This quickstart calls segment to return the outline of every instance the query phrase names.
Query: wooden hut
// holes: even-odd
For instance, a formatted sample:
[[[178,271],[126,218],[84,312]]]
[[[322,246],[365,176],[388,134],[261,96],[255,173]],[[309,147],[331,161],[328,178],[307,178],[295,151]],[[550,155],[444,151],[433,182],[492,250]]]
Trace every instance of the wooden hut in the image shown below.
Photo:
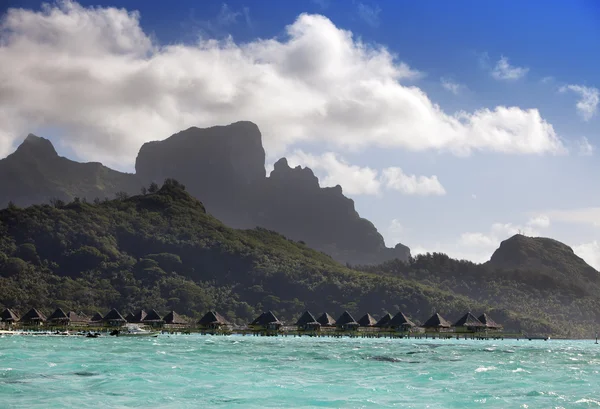
[[[18,316],[15,312],[10,309],[6,308],[0,315],[0,322],[2,326],[2,327],[7,328],[11,327],[15,324],[20,320]]]
[[[92,325],[98,325],[102,323],[104,319],[103,315],[101,313],[97,312],[96,313],[92,315],[91,319],[89,320],[89,324]]]
[[[156,310],[152,309],[152,310],[148,312],[142,321],[143,324],[148,325],[155,328],[164,326],[164,321]]]
[[[336,324],[337,328],[342,330],[343,331],[347,331],[356,330],[359,328],[360,324],[357,322],[355,320],[352,316],[348,311],[346,311],[336,320]]]
[[[103,318],[103,321],[105,325],[112,327],[120,327],[126,324],[126,319],[114,308],[106,314]]]
[[[388,322],[387,327],[396,331],[405,332],[410,331],[417,326],[402,312],[399,312]]]
[[[46,320],[46,317],[40,312],[37,309],[33,308],[27,312],[20,320],[21,323],[26,326],[42,326]]]
[[[207,330],[218,330],[227,327],[229,324],[225,318],[216,311],[209,311],[198,321],[198,325],[200,329]]]
[[[497,323],[489,316],[485,313],[484,313],[477,319],[484,325],[484,329],[495,331],[503,330],[503,326]]]
[[[124,316],[124,318],[129,324],[134,318],[134,316],[133,312],[130,312],[128,313]]]
[[[468,312],[463,316],[453,325],[456,332],[476,332],[481,331],[485,329],[485,325],[479,321],[476,317],[469,312]]]
[[[327,313],[323,313],[317,320],[317,321],[321,326],[322,327],[334,327],[336,326],[336,322],[334,318],[330,315]]]
[[[387,312],[375,325],[375,327],[382,328],[386,328],[388,327],[388,323],[392,320],[392,315],[388,313]]]
[[[49,326],[82,326],[88,323],[88,318],[82,315],[76,313],[72,311],[65,313],[61,308],[57,308],[47,319]]]
[[[368,313],[367,313],[357,321],[360,326],[363,327],[373,327],[377,324],[377,320],[374,318]]]
[[[272,311],[267,311],[269,312],[264,312],[251,323],[249,325],[252,329],[259,330],[276,331],[280,329],[283,325],[283,323],[279,321]]]
[[[446,320],[438,313],[436,313],[426,321],[422,326],[426,331],[430,331],[441,332],[449,330],[451,328],[451,324]]]
[[[299,331],[316,331],[320,330],[321,325],[309,311],[305,311],[298,320],[295,325],[297,326]]]
[[[143,323],[143,322],[147,315],[147,313],[142,309],[133,314],[128,315],[128,317],[126,317],[128,323]]]
[[[173,328],[179,328],[183,327],[187,325],[187,321],[182,318],[179,314],[174,311],[170,311],[170,312],[166,314],[163,318],[163,320],[166,326]]]

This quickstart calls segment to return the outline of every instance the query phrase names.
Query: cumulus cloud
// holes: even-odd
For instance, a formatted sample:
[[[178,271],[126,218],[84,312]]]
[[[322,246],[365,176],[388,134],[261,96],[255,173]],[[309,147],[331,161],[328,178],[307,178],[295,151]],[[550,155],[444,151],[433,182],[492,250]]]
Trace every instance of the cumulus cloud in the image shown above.
[[[519,79],[524,77],[528,72],[530,68],[524,67],[519,67],[510,65],[508,58],[502,56],[498,61],[495,66],[491,72],[492,77],[498,80],[506,80],[510,81]]]
[[[593,241],[588,243],[584,243],[573,247],[573,251],[580,257],[586,261],[591,266],[600,271],[600,242],[596,241]]]
[[[431,177],[423,176],[409,175],[405,174],[401,168],[397,167],[391,167],[383,170],[382,173],[382,181],[388,189],[396,190],[408,195],[445,195],[446,191],[439,181],[436,175],[430,176]]]
[[[297,143],[319,142],[336,149],[358,150],[366,147],[399,148],[415,151],[434,150],[464,155],[476,151],[529,154],[560,153],[566,149],[551,125],[542,118],[538,110],[504,106],[472,112],[446,113],[410,82],[419,75],[384,47],[364,43],[323,16],[302,14],[285,29],[286,36],[239,43],[228,37],[224,40],[202,39],[194,44],[158,45],[140,26],[138,13],[110,7],[84,7],[74,2],[65,0],[40,10],[9,9],[0,22],[0,61],[10,61],[0,65],[0,156],[8,153],[10,148],[30,131],[50,127],[62,131],[62,142],[85,160],[98,160],[121,169],[130,167],[141,144],[146,141],[161,139],[189,126],[209,126],[247,120],[255,121],[261,129],[269,158],[273,159]]]
[[[578,85],[566,85],[568,86],[563,86],[558,90],[561,92],[571,91],[579,95],[579,99],[576,105],[577,111],[584,121],[589,121],[597,112],[598,105],[600,101],[600,92],[597,88]]]
[[[406,175],[400,167],[385,168],[380,172],[369,167],[362,167],[350,164],[343,158],[334,152],[328,152],[321,155],[314,155],[297,150],[287,157],[290,166],[307,166],[320,175],[320,183],[323,187],[341,185],[347,194],[362,195],[377,195],[381,193],[381,188],[398,191],[406,195],[444,195],[446,191],[435,175],[429,176]]]
[[[441,78],[440,81],[443,88],[448,91],[456,95],[458,95],[463,87],[463,85],[457,83],[449,79],[445,78]]]

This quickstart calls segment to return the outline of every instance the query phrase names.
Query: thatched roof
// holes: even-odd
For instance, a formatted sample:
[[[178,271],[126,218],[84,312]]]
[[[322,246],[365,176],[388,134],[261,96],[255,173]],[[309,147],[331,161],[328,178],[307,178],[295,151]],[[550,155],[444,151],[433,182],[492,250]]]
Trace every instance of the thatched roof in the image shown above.
[[[305,311],[298,320],[295,325],[297,326],[301,326],[306,325],[310,323],[317,323],[317,321],[313,315],[308,311]]]
[[[124,317],[127,322],[132,322],[132,321],[134,318],[134,314],[131,312],[128,313],[124,316],[126,317]]]
[[[52,321],[56,322],[63,321],[69,321],[69,319],[67,315],[61,308],[57,308],[48,318],[48,321]]]
[[[130,317],[126,320],[130,323],[142,323],[147,315],[147,314],[143,309],[138,311],[135,314],[131,314],[131,317]]]
[[[167,324],[176,324],[174,325],[181,324],[186,324],[187,322],[178,314],[174,311],[170,311],[168,314],[163,317],[163,321]]]
[[[72,311],[70,311],[66,314],[70,322],[88,322],[90,321],[88,317],[84,314],[80,312],[79,314],[76,313]]]
[[[152,309],[149,313],[147,313],[142,321],[145,323],[162,322],[164,322],[163,321],[159,314],[156,310]]]
[[[317,320],[317,322],[321,324],[323,326],[334,326],[336,325],[336,321],[335,320],[332,316],[327,313],[323,313]]]
[[[216,311],[208,311],[198,322],[199,325],[227,325],[228,323],[226,319]]]
[[[111,321],[126,322],[125,318],[115,309],[114,308],[106,314],[103,319],[103,321]]]
[[[273,313],[272,311],[267,311],[269,312],[264,312],[251,323],[250,325],[254,325],[265,326],[269,324],[281,324],[281,323]]]
[[[392,327],[396,327],[407,326],[414,327],[416,326],[411,320],[407,318],[405,314],[401,312],[399,312],[388,322],[387,326]]]
[[[375,326],[377,324],[377,320],[367,313],[357,321],[360,326],[367,327]]]
[[[103,321],[104,318],[101,313],[97,312],[92,316],[93,317],[89,320],[92,322],[98,322]]]
[[[446,320],[438,313],[436,313],[422,325],[422,327],[427,328],[450,328],[451,324]]]
[[[502,327],[503,326],[497,323],[490,317],[485,313],[478,318],[478,319],[482,324],[488,328],[493,329],[501,329]]]
[[[40,312],[37,309],[33,308],[27,312],[21,319],[20,321],[23,322],[41,322],[46,321],[46,317]]]
[[[467,312],[464,316],[459,319],[454,325],[456,327],[483,327],[484,325],[473,315],[469,312]]]
[[[392,319],[392,315],[388,313],[387,313],[374,325],[377,327],[385,327],[389,326],[388,324],[391,320]]]
[[[336,321],[336,326],[341,326],[350,324],[354,324],[358,325],[358,324],[348,311],[345,311]]]
[[[0,315],[0,321],[7,322],[15,322],[19,321],[19,316],[10,309],[6,308]]]

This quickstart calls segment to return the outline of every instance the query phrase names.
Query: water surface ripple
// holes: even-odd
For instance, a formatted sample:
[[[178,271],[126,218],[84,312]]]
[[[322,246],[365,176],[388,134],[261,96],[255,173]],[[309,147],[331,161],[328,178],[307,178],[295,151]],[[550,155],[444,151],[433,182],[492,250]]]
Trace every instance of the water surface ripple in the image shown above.
[[[414,408],[600,408],[600,347],[591,341],[506,341],[308,338],[179,335],[140,339],[107,337],[92,339],[73,337],[0,337],[0,408],[214,408],[384,408],[391,407]]]

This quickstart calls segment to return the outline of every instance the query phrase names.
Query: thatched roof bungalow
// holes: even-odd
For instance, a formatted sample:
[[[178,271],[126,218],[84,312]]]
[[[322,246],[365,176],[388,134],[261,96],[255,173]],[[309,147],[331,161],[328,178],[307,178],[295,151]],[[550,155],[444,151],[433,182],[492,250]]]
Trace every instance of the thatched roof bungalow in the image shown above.
[[[104,318],[102,314],[99,312],[97,312],[93,314],[90,320],[90,324],[95,324],[100,323],[102,322]]]
[[[142,323],[148,314],[142,309],[133,314],[128,315],[128,317],[126,317],[128,323]]]
[[[375,327],[381,328],[385,328],[389,326],[388,325],[392,318],[392,315],[388,313],[386,313],[375,325]]]
[[[297,326],[299,330],[306,331],[316,331],[320,330],[321,325],[309,311],[305,311],[298,320],[295,325]]]
[[[127,321],[117,310],[113,308],[113,309],[106,314],[103,318],[103,321],[106,325],[115,327],[119,327],[125,325]]]
[[[249,325],[251,328],[261,330],[279,330],[283,325],[283,323],[279,321],[272,311],[264,312],[251,323]]]
[[[497,323],[489,316],[485,313],[478,318],[478,319],[484,326],[486,328],[489,330],[502,330],[503,326]]]
[[[214,330],[223,328],[229,325],[226,319],[216,311],[209,311],[198,321],[198,325],[200,329],[205,329]]]
[[[160,327],[164,325],[164,321],[156,310],[152,309],[151,311],[147,313],[142,321],[143,324],[152,326],[153,327]]]
[[[367,313],[357,321],[360,326],[363,327],[372,327],[376,325],[378,321],[374,318],[368,313]]]
[[[54,326],[68,326],[85,325],[89,322],[88,318],[83,315],[80,315],[72,311],[65,313],[61,308],[57,308],[47,319],[49,325]]]
[[[10,309],[6,308],[0,315],[0,324],[4,327],[9,327],[13,325],[19,321],[19,317],[18,316],[15,312]]]
[[[356,330],[358,329],[360,325],[352,316],[348,311],[345,311],[336,321],[336,327],[344,331],[352,330]]]
[[[387,327],[395,330],[404,332],[409,331],[416,326],[403,312],[399,312],[388,322]]]
[[[451,324],[446,320],[438,313],[435,313],[432,317],[427,320],[422,326],[426,330],[432,330],[438,332],[445,331],[451,328]]]
[[[327,313],[323,313],[317,320],[318,323],[323,327],[334,327],[336,326],[336,322],[334,318],[330,315]]]
[[[183,326],[187,324],[187,321],[182,318],[179,314],[174,311],[170,311],[170,312],[166,314],[163,318],[165,325],[174,326]]]
[[[455,331],[460,332],[473,332],[480,331],[485,329],[485,325],[479,321],[476,317],[469,312],[468,312],[458,320],[453,326],[455,327]]]
[[[20,322],[28,326],[41,326],[46,320],[46,316],[37,310],[37,309],[33,308],[27,312],[22,318],[21,316]]]
[[[133,312],[130,312],[128,313],[124,316],[125,320],[129,323],[130,321],[134,319],[134,315]]]

